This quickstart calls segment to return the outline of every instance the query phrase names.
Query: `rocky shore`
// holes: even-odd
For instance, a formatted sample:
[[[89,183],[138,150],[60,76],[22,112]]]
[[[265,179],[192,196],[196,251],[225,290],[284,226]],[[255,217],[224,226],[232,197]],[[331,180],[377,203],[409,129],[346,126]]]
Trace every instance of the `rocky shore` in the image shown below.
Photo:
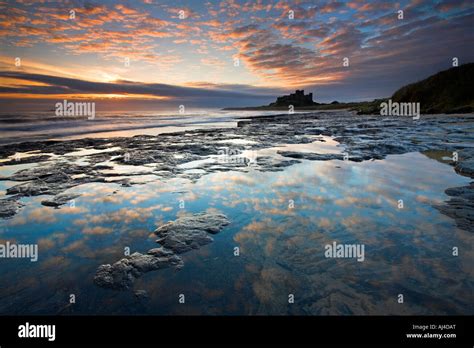
[[[209,173],[223,171],[279,171],[303,160],[340,160],[359,161],[383,159],[387,155],[414,152],[443,151],[453,159],[446,161],[461,175],[474,178],[474,115],[424,115],[418,120],[407,117],[364,116],[346,112],[319,112],[303,114],[283,114],[274,116],[256,117],[239,120],[236,128],[195,130],[151,136],[147,135],[119,138],[29,142],[0,146],[0,158],[5,160],[1,166],[34,163],[31,167],[0,178],[19,183],[7,188],[6,197],[0,200],[0,218],[8,218],[13,216],[25,205],[19,200],[23,197],[52,195],[43,201],[43,205],[59,208],[71,198],[66,191],[79,185],[95,182],[109,182],[126,186],[134,184],[133,178],[143,174],[143,166],[160,180],[179,177],[195,180]],[[473,185],[460,188],[445,191],[452,198],[437,209],[456,220],[461,228],[473,230]],[[287,151],[279,151],[279,157],[259,156],[253,159],[238,156],[241,152],[270,148],[287,144],[306,144],[316,141],[324,141],[319,135],[331,136],[342,145],[341,154],[333,154]],[[138,169],[117,174],[112,170],[118,164]],[[189,171],[184,164],[199,160],[198,171]],[[224,150],[232,148],[232,157],[219,160]],[[29,157],[11,158],[18,152],[29,153]],[[75,152],[87,150],[91,153],[81,154]]]

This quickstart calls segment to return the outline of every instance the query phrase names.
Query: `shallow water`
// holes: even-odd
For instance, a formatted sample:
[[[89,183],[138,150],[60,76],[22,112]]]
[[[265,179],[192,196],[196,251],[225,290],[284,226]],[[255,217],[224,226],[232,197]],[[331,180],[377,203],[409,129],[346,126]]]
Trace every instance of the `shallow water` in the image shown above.
[[[20,114],[14,114],[0,111],[0,134],[1,132],[0,144],[16,143],[24,141],[51,139],[60,140],[80,139],[85,137],[95,138],[129,137],[137,135],[152,135],[204,128],[228,128],[235,127],[238,117],[248,117],[258,115],[268,115],[281,114],[283,111],[229,111],[218,109],[189,109],[183,114],[177,113],[177,110],[123,112],[113,111],[98,111],[94,119],[89,119],[85,117],[56,117],[54,111],[34,112],[24,112]]]
[[[39,204],[46,196],[23,198],[28,204],[12,219],[0,221],[0,241],[39,244],[39,261],[34,263],[24,259],[1,259],[0,314],[231,314],[473,314],[473,270],[472,233],[458,229],[452,219],[443,215],[432,206],[448,199],[443,190],[449,187],[466,185],[470,180],[455,173],[452,167],[418,153],[389,156],[384,160],[357,163],[344,161],[304,161],[277,172],[260,172],[250,167],[248,172],[223,172],[206,175],[195,182],[187,179],[153,180],[153,176],[143,175],[143,184],[126,187],[111,183],[86,184],[67,191],[82,193],[73,207],[66,206],[56,209]],[[98,266],[105,263],[114,263],[123,257],[125,247],[143,253],[156,246],[152,232],[156,227],[181,215],[207,210],[224,212],[232,223],[214,237],[214,242],[199,249],[182,255],[185,267],[181,270],[167,269],[147,273],[135,283],[134,290],[146,290],[149,298],[137,298],[132,291],[120,292],[100,288],[93,284],[93,277]],[[365,258],[362,263],[353,258],[337,259],[325,257],[325,246],[334,242],[365,245]],[[336,142],[326,137],[326,142],[287,146],[284,150],[340,152]],[[275,155],[280,148],[260,150],[258,155]],[[463,257],[452,256],[452,247],[458,247]],[[70,293],[76,295],[76,304],[69,305]],[[8,167],[0,167],[0,176],[12,170]],[[1,181],[3,191],[14,183]],[[185,304],[178,303],[179,294],[185,294]],[[405,297],[403,305],[396,302],[400,293]],[[288,294],[294,295],[295,303],[288,304]],[[234,247],[240,247],[240,256],[234,256]],[[399,200],[403,200],[403,208],[399,208]]]

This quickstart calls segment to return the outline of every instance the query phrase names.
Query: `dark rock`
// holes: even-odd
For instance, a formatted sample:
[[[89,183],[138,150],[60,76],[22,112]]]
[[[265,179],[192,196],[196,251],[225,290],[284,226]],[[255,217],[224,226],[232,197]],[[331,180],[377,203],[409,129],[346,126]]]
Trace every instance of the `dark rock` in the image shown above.
[[[119,290],[125,290],[130,288],[133,284],[136,278],[147,272],[172,266],[180,270],[183,266],[183,260],[177,255],[200,247],[213,241],[213,239],[207,233],[215,234],[222,230],[224,227],[230,223],[225,215],[217,213],[200,213],[189,216],[181,217],[158,228],[155,232],[161,238],[157,241],[163,246],[155,248],[149,250],[146,255],[135,253],[118,261],[112,265],[108,264],[102,265],[98,267],[94,280],[95,284],[102,287]]]
[[[295,164],[301,163],[301,161],[297,160],[282,160],[274,158],[270,156],[261,156],[256,159],[256,164],[258,164],[254,167],[259,171],[266,172],[275,172],[282,171],[287,167],[291,166]]]
[[[60,192],[66,188],[57,186],[49,185],[43,182],[35,182],[27,183],[16,185],[7,189],[6,191],[7,195],[16,195],[20,197],[25,197],[43,195],[47,194],[50,195],[54,195]]]
[[[105,165],[95,165],[94,168],[96,170],[108,170],[113,169],[113,166]]]
[[[155,248],[153,253],[144,255],[137,252],[116,262],[112,265],[108,264],[102,265],[98,267],[94,280],[95,284],[101,287],[119,290],[125,290],[130,288],[133,284],[135,280],[145,273],[151,271],[166,268],[172,266],[182,266],[182,259],[171,251],[163,248]],[[159,251],[156,249],[162,249]]]
[[[41,180],[46,183],[63,183],[71,181],[71,175],[80,174],[84,173],[84,167],[68,164],[70,163],[57,162],[50,165],[31,168],[22,170],[17,172],[10,177],[10,180],[19,181]]]
[[[450,188],[445,191],[446,194],[453,197],[444,204],[438,205],[434,207],[444,214],[454,219],[459,228],[470,232],[474,232],[474,181],[470,185],[461,187]]]
[[[161,244],[165,248],[169,249],[178,254],[186,252],[193,249],[197,249],[204,245],[211,243],[214,239],[207,234],[215,234],[222,230],[227,225],[230,223],[225,215],[216,213],[199,213],[193,215],[180,217],[176,220],[163,225],[156,229],[154,233],[158,236],[157,243]]]
[[[278,151],[278,152],[281,156],[299,159],[314,160],[318,161],[333,160],[337,159],[338,160],[343,160],[343,154],[324,154],[310,153],[304,152],[284,151]]]
[[[456,163],[455,168],[456,172],[462,175],[467,176],[473,178],[474,176],[474,148],[466,148],[458,151],[458,160]]]
[[[50,159],[50,155],[35,155],[33,156],[21,157],[14,159],[9,160],[11,161],[1,162],[0,166],[13,165],[23,164],[36,163],[48,160]]]
[[[15,199],[11,198],[7,199],[1,199],[0,202],[0,218],[9,218],[15,215],[16,215],[23,205],[22,203]]]
[[[310,160],[315,161],[338,160],[344,160],[344,154],[337,154],[331,153],[323,154],[303,152],[283,151],[277,151],[281,156],[300,159]],[[364,160],[368,160],[378,156],[374,155],[376,154],[372,155],[374,156],[366,155],[362,157],[356,153],[351,153],[351,155],[348,154],[347,161],[360,162]]]
[[[42,205],[47,206],[54,207],[58,207],[67,203],[76,198],[80,196],[80,194],[59,194],[61,195],[57,195],[50,200],[43,200],[41,203]]]

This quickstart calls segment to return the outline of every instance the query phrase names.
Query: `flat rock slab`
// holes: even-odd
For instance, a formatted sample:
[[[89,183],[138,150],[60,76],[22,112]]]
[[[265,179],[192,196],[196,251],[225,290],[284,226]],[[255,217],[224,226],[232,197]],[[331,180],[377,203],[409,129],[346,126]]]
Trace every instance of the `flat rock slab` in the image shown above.
[[[474,182],[471,182],[469,186],[456,187],[448,189],[444,192],[452,198],[440,205],[435,205],[435,208],[444,214],[454,219],[458,227],[470,232],[474,232]]]
[[[22,206],[23,208],[23,204],[17,200],[12,198],[8,199],[4,199],[0,200],[0,218],[10,218],[14,216],[19,211]]]
[[[118,290],[125,290],[130,288],[133,284],[135,280],[145,273],[151,271],[165,268],[173,266],[178,267],[182,267],[183,263],[182,259],[171,251],[163,248],[156,248],[149,251],[148,254],[142,254],[137,252],[114,263],[113,265],[105,264],[98,267],[94,280],[95,284],[101,287]]]
[[[60,194],[53,197],[53,198],[49,200],[45,200],[41,201],[41,204],[45,206],[54,207],[56,208],[60,206],[68,203],[81,195],[77,194]]]
[[[183,261],[178,255],[210,243],[214,240],[209,234],[215,234],[221,231],[230,222],[225,215],[218,213],[198,213],[188,216],[183,216],[174,221],[169,222],[154,231],[160,238],[156,241],[161,244],[161,247],[150,249],[146,255],[139,253],[135,253],[118,261],[112,265],[106,264],[99,266],[94,279],[94,283],[101,287],[118,290],[126,290],[131,288],[135,280],[145,273],[151,271],[165,268],[173,266],[179,269],[183,267]]]
[[[36,163],[49,160],[50,159],[50,155],[35,155],[37,156],[33,156],[21,157],[15,158],[8,161],[3,162],[2,165],[16,165],[23,164]]]
[[[169,222],[162,226],[156,229],[154,233],[158,236],[157,243],[161,244],[165,248],[169,249],[178,254],[186,252],[193,249],[197,249],[204,245],[211,243],[214,239],[208,234],[216,234],[230,223],[225,215],[217,213],[213,214],[205,213],[200,213],[189,216],[181,217],[174,221]]]
[[[459,153],[459,161],[456,163],[455,168],[456,172],[457,172],[462,175],[469,177],[474,178],[474,148],[466,148],[458,151]]]

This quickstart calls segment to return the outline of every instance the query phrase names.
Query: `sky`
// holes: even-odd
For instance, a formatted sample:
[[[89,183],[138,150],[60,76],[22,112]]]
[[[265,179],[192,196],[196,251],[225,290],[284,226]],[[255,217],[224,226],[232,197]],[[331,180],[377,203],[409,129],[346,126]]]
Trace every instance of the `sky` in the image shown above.
[[[399,88],[451,67],[454,57],[461,64],[474,62],[474,2],[470,0],[433,1],[417,0],[383,1],[227,0],[209,1],[205,0],[171,1],[147,0],[121,1],[62,1],[36,0],[0,1],[0,107],[19,108],[25,105],[50,106],[62,99],[77,99],[102,100],[114,105],[147,105],[151,107],[173,107],[180,105],[199,107],[214,107],[260,105],[272,102],[277,96],[301,89],[311,93],[318,102],[370,100],[389,96]]]

